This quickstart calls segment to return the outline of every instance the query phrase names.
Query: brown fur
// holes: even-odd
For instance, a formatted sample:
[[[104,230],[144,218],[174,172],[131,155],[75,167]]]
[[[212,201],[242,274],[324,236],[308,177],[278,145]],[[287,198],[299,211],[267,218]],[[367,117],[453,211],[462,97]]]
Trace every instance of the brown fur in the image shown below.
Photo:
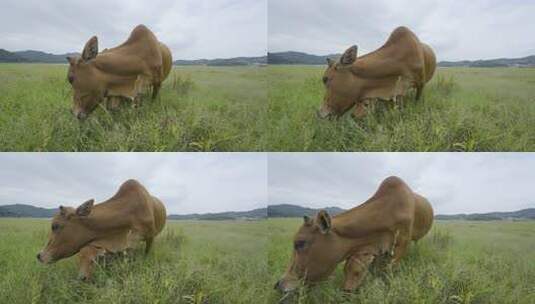
[[[304,222],[294,237],[294,250],[291,262],[283,278],[275,286],[283,292],[287,292],[296,288],[301,278],[308,283],[320,281],[328,277],[340,262],[346,261],[344,270],[345,276],[344,289],[351,291],[355,290],[362,281],[367,272],[369,265],[377,258],[389,257],[389,263],[396,266],[405,253],[411,240],[415,241],[421,238],[430,230],[433,220],[433,211],[431,206],[425,198],[415,193],[398,177],[389,177],[383,181],[374,195],[361,205],[331,218],[326,211],[320,211],[314,220],[305,217]]]
[[[430,81],[434,73],[436,65],[436,59],[432,49],[427,45],[419,41],[418,37],[406,27],[398,27],[392,33],[385,44],[373,52],[357,58],[357,46],[352,46],[344,53],[338,62],[328,61],[328,67],[325,72],[323,78],[326,87],[326,91],[323,103],[318,113],[318,117],[325,118],[333,116],[338,117],[342,115],[354,106],[353,116],[360,117],[366,114],[366,104],[373,100],[389,100],[398,101],[405,97],[410,89],[416,89],[416,99],[419,99],[426,83]]]
[[[106,99],[115,108],[121,100],[137,100],[146,88],[152,87],[152,99],[156,98],[162,83],[169,75],[172,65],[172,58],[170,50],[163,43],[159,42],[153,33],[143,25],[138,25],[132,32],[126,42],[114,48],[106,49],[98,54],[98,40],[96,36],[92,37],[86,44],[80,58],[68,58],[69,64],[68,79],[73,88],[73,114],[82,120],[97,107],[99,103]]]
[[[150,249],[154,238],[163,230],[166,219],[166,212],[165,207],[159,199],[150,195],[140,183],[134,180],[129,180],[122,184],[117,193],[111,198],[99,204],[93,205],[93,200],[89,200],[77,208],[60,206],[60,212],[56,214],[52,220],[52,228],[47,246],[38,254],[39,261],[47,264],[79,253],[80,271],[80,277],[84,279],[90,279],[92,273],[93,263],[97,256],[112,253],[122,252],[132,247],[137,240],[145,241],[146,245],[145,250],[146,254]]]

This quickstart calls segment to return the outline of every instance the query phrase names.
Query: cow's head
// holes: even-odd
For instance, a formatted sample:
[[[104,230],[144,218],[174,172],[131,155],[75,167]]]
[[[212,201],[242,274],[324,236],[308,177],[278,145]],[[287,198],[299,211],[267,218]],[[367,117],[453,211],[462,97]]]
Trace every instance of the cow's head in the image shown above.
[[[101,102],[105,96],[105,88],[102,81],[99,79],[98,72],[94,65],[94,60],[98,53],[98,40],[96,36],[93,36],[86,44],[83,50],[81,57],[67,57],[69,64],[67,79],[73,88],[73,106],[72,113],[79,119],[85,119],[97,106]]]
[[[294,237],[293,244],[293,252],[291,260],[286,272],[283,277],[275,284],[275,288],[282,292],[289,292],[297,288],[301,279],[306,283],[311,283],[319,281],[326,278],[335,268],[340,258],[344,253],[336,249],[338,236],[331,232],[331,219],[329,215],[326,211],[322,210],[317,214],[315,219],[312,219],[307,216],[304,217],[304,222]]]
[[[59,212],[52,218],[51,231],[49,235],[48,242],[44,249],[37,254],[37,259],[44,264],[52,263],[63,258],[69,257],[75,254],[95,237],[93,232],[88,227],[86,221],[91,212],[93,206],[94,200],[89,200],[82,204],[77,208],[59,206]]]
[[[318,117],[323,118],[339,117],[349,110],[358,101],[360,92],[357,76],[352,71],[352,65],[357,59],[357,46],[355,45],[348,48],[338,61],[334,61],[328,58],[327,60],[328,66],[323,76],[323,82],[326,90],[322,106],[317,113]]]

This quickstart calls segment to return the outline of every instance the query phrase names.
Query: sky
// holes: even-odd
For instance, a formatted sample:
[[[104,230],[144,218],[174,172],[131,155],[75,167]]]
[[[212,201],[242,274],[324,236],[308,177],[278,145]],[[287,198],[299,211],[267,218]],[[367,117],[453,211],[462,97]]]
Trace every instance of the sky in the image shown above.
[[[57,54],[72,52],[80,52],[88,39],[94,35],[98,36],[100,50],[118,45],[126,40],[134,27],[139,24],[144,24],[152,30],[160,41],[164,42],[172,51],[174,59],[226,58],[241,56],[262,56],[266,54],[267,12],[265,0],[99,0],[84,1],[58,0],[44,2],[39,0],[1,0],[0,5],[0,47],[12,51],[18,51],[32,49]]]
[[[359,55],[375,50],[385,42],[392,30],[398,26],[405,25],[414,31],[420,40],[432,46],[439,60],[462,60],[489,59],[503,57],[514,58],[535,55],[535,36],[533,32],[535,28],[535,0],[477,0],[467,1],[445,0],[348,0],[314,1],[300,0],[268,0],[268,47],[270,52],[290,51],[299,51],[321,55],[342,53],[350,46],[356,43],[359,47]]]
[[[267,204],[267,184],[266,157],[264,153],[0,153],[0,205],[20,203],[49,208],[56,208],[60,205],[76,206],[92,198],[98,203],[110,198],[127,179],[134,178],[141,182],[151,194],[161,199],[166,206],[168,214],[180,214],[251,210],[257,208],[265,208]]]
[[[479,213],[498,211],[511,211],[535,207],[535,153],[308,153],[270,153],[268,163],[269,205],[288,203],[315,208],[336,206],[348,209],[359,205],[373,195],[379,185],[386,177],[394,175],[402,178],[412,190],[426,197],[431,203],[436,214]]]

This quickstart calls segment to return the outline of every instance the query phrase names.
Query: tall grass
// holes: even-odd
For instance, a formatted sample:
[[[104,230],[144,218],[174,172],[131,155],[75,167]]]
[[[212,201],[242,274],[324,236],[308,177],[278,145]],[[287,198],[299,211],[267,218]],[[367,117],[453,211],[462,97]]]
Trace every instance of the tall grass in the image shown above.
[[[265,131],[267,98],[264,69],[251,67],[175,67],[163,86],[160,97],[156,101],[145,100],[140,107],[123,106],[117,111],[107,111],[104,106],[97,108],[85,122],[79,122],[70,112],[72,106],[70,85],[65,81],[67,65],[0,64],[0,150],[5,151],[252,151],[265,150]]]
[[[343,277],[342,264],[328,280],[311,287],[302,286],[292,297],[287,297],[285,303],[441,303],[455,304],[460,303],[533,303],[535,292],[532,283],[535,279],[535,243],[531,241],[535,236],[535,222],[471,222],[456,221],[452,222],[436,222],[430,234],[411,246],[408,253],[402,260],[398,269],[394,269],[391,273],[381,273],[372,268],[357,292],[349,294],[342,291]],[[292,248],[291,237],[302,221],[298,219],[270,219],[270,235],[268,263],[273,283],[281,276],[286,268]],[[270,302],[277,303],[282,297],[277,291],[271,291]]]
[[[168,222],[166,228],[156,239],[150,254],[145,257],[142,247],[126,256],[120,256],[111,260],[101,260],[95,270],[93,283],[84,283],[77,279],[78,269],[76,256],[46,266],[38,263],[35,256],[45,243],[49,227],[49,220],[12,219],[0,219],[0,303],[153,303],[175,303],[194,304],[217,303],[266,303],[268,277],[265,254],[266,234],[266,221],[250,222],[220,222],[174,221]]]
[[[324,89],[321,79],[324,67],[296,66],[269,66],[268,150],[273,151],[535,151],[535,69],[467,69],[454,68],[439,69],[433,79],[424,90],[423,100],[417,102],[410,98],[403,108],[380,106],[364,118],[356,120],[347,115],[337,120],[319,120],[315,115],[323,100]]]

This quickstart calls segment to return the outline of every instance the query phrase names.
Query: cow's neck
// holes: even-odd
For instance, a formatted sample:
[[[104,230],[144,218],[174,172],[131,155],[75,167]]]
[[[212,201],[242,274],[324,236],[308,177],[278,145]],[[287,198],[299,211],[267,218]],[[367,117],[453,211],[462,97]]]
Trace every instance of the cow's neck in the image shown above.
[[[103,87],[107,88],[107,89],[119,86],[119,87],[124,86],[131,86],[133,81],[137,80],[137,75],[133,75],[123,71],[111,70],[107,70],[95,63],[93,70],[96,76],[102,83]]]
[[[339,252],[338,263],[353,255],[357,254],[361,254],[364,252],[374,255],[376,255],[390,248],[390,244],[392,243],[392,236],[386,231],[382,232],[376,232],[356,237],[350,237],[338,234],[336,240],[336,248]],[[337,233],[335,226],[332,233]]]
[[[108,234],[112,231],[129,230],[131,229],[131,217],[127,208],[120,208],[117,204],[118,202],[111,201],[95,205],[91,213],[84,221],[87,228],[94,232],[97,236],[101,236],[103,234]]]

